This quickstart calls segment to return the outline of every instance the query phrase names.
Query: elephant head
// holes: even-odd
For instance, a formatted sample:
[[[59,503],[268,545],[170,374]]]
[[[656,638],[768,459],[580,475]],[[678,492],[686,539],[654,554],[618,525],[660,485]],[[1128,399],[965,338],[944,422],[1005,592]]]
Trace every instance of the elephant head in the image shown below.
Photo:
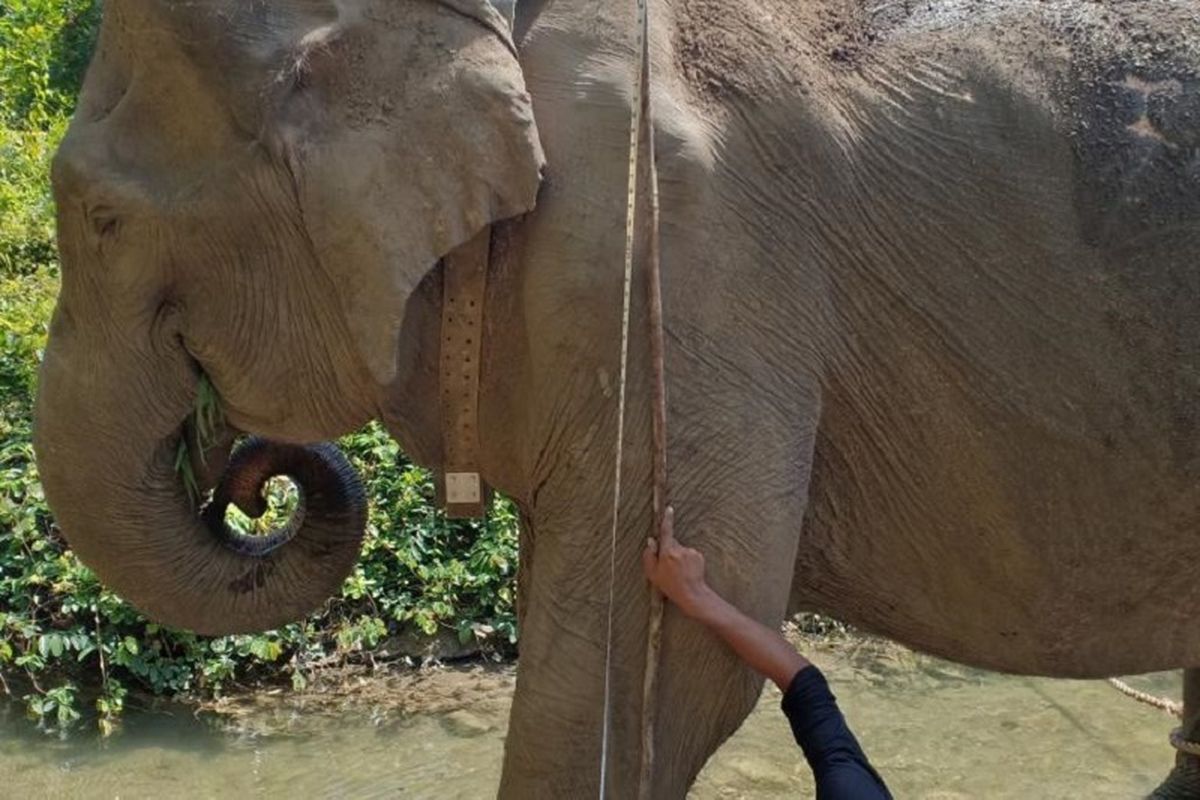
[[[47,499],[73,549],[104,581],[156,620],[210,634],[264,629],[303,616],[336,589],[355,558],[363,511],[341,460],[331,449],[297,447],[346,433],[379,414],[397,371],[398,340],[407,298],[439,259],[492,222],[533,208],[543,158],[506,21],[486,0],[294,0],[290,2],[111,0],[74,120],[53,165],[63,283],[44,359],[36,413],[36,451]],[[227,425],[205,463],[222,466],[237,432],[290,443],[279,448],[256,443],[230,460],[209,510],[195,509],[174,463],[202,377],[216,388]],[[230,500],[252,510],[261,481],[274,472],[292,475],[307,500],[302,519],[265,543],[244,542],[223,529],[223,509]],[[201,477],[202,489],[219,482],[212,468]]]

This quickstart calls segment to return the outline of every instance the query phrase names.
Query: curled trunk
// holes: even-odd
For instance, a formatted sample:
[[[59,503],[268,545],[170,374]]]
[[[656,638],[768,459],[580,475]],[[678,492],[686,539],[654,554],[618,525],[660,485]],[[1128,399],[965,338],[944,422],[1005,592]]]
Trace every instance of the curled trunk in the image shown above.
[[[366,497],[352,467],[333,445],[289,445],[252,438],[227,455],[228,443],[208,457],[210,465],[228,462],[221,472],[210,503],[198,511],[174,468],[182,426],[169,422],[186,400],[164,410],[161,395],[149,391],[131,400],[126,414],[100,414],[105,392],[90,393],[72,385],[80,375],[61,368],[66,361],[52,348],[47,355],[39,401],[36,440],[39,470],[51,508],[72,549],[105,583],[155,621],[212,636],[269,629],[303,618],[337,590],[357,559],[366,521]],[[291,477],[300,494],[298,508],[284,526],[264,536],[245,536],[225,524],[225,512],[231,502],[253,517],[265,511],[262,488],[275,475]]]
[[[182,489],[169,498],[146,498],[142,509],[124,509],[122,520],[111,527],[90,514],[77,522],[70,513],[60,524],[71,546],[104,582],[152,618],[169,625],[211,635],[267,630],[304,617],[337,591],[358,556],[366,519],[366,498],[351,465],[332,444],[300,446],[250,439],[233,453],[210,502],[197,514]],[[268,479],[279,474],[294,480],[300,499],[290,519],[266,535],[252,536],[236,532],[225,523],[226,510],[231,502],[253,517],[266,512],[262,491]]]

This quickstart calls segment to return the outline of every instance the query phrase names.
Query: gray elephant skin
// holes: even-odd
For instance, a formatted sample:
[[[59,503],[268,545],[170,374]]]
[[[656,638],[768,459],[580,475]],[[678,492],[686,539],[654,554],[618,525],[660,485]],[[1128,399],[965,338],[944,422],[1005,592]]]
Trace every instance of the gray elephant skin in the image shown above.
[[[996,670],[1081,677],[1200,665],[1200,580],[1200,269],[1200,9],[1196,3],[966,2],[655,0],[651,5],[652,94],[661,199],[671,490],[682,538],[705,553],[715,587],[759,620],[776,625],[788,610],[818,610],[930,653]],[[36,452],[48,500],[73,549],[108,584],[158,620],[210,634],[267,628],[304,615],[336,588],[355,557],[356,539],[337,532],[361,517],[335,502],[268,554],[233,547],[193,510],[173,464],[202,375],[218,391],[229,427],[199,473],[203,489],[217,485],[229,442],[240,432],[297,445],[329,440],[379,419],[417,462],[442,468],[438,368],[443,256],[492,226],[479,410],[483,476],[521,508],[520,667],[499,794],[514,798],[595,796],[600,752],[629,119],[634,95],[634,3],[522,0],[514,28],[484,0],[108,0],[96,55],[53,173],[63,273],[37,400]],[[650,522],[650,391],[644,299],[635,291],[614,609],[611,797],[635,796],[649,597],[638,564]],[[711,636],[669,609],[665,619],[652,797],[681,798],[708,756],[744,720],[762,684]]]

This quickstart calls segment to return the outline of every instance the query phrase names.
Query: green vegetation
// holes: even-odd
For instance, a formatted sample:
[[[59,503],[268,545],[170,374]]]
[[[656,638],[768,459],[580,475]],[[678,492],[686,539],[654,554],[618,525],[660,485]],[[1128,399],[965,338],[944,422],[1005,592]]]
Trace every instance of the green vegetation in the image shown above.
[[[49,158],[65,130],[91,49],[99,19],[99,4],[93,0],[0,0],[0,274],[27,273],[52,268],[55,262],[52,204],[49,189]]]
[[[403,633],[451,631],[492,651],[508,651],[516,640],[512,580],[516,559],[516,520],[509,504],[497,500],[486,523],[450,523],[434,508],[431,476],[408,463],[383,431],[373,425],[340,443],[360,471],[373,502],[363,556],[339,595],[305,622],[261,635],[211,638],[165,629],[147,620],[105,588],[68,550],[46,507],[33,462],[31,418],[37,368],[58,284],[48,172],[50,156],[64,132],[100,19],[98,0],[0,0],[0,554],[0,691],[24,702],[30,716],[49,731],[65,731],[82,719],[95,719],[105,732],[118,724],[127,693],[134,690],[163,695],[210,695],[262,679],[284,676],[301,688],[319,666],[382,654],[389,638]],[[201,432],[212,429],[216,404],[210,388],[201,395],[193,425]],[[284,481],[272,484],[271,500],[286,509],[289,485]]]

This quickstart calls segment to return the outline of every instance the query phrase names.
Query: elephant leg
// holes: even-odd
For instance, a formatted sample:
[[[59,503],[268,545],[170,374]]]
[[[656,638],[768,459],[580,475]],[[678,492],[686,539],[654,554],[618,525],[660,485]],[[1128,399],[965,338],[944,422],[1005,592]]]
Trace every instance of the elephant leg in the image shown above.
[[[664,617],[655,728],[653,781],[650,798],[681,798],[713,752],[739,727],[759,699],[763,682],[708,630],[668,607]],[[717,512],[702,515],[680,531],[683,542],[704,552],[711,582],[720,593],[757,620],[773,628],[778,627],[785,612],[804,500],[802,490],[738,519]],[[785,732],[778,744],[780,758],[802,758]]]
[[[590,466],[560,471],[540,486],[522,545],[532,545],[533,556],[521,583],[523,613],[518,680],[510,724],[500,796],[528,798],[598,796],[604,721],[610,557],[611,482],[597,479],[604,467],[594,447],[576,455]],[[731,413],[722,426],[677,426],[672,441],[672,488],[679,539],[705,554],[710,582],[729,600],[766,625],[778,625],[785,610],[804,507],[812,436],[793,426],[792,435],[757,411],[741,424]],[[763,682],[712,634],[668,605],[665,611],[656,710],[651,796],[663,800],[681,799],[709,756],[740,724],[756,703]],[[649,599],[649,589],[642,572],[641,555],[650,528],[649,465],[637,438],[627,452],[620,531],[616,543],[609,704],[607,797],[638,796]],[[697,402],[678,395],[678,406]],[[791,743],[784,737],[779,746],[786,752]]]
[[[1174,768],[1165,780],[1150,796],[1151,800],[1194,800],[1200,797],[1200,756],[1178,751]],[[1184,703],[1183,718],[1180,732],[1184,740],[1191,742],[1200,742],[1200,668],[1190,668],[1183,671],[1183,693]]]

